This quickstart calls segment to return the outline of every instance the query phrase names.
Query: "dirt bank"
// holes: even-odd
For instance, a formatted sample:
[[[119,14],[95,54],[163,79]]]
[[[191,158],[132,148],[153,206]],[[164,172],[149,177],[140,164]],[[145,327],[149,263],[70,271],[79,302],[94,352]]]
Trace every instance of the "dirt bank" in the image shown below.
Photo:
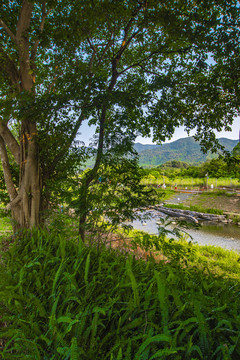
[[[182,204],[187,206],[194,205],[198,206],[205,209],[210,208],[219,209],[224,211],[225,212],[232,213],[240,215],[240,196],[238,195],[213,195],[204,193],[202,194],[198,194],[192,195],[183,200]]]

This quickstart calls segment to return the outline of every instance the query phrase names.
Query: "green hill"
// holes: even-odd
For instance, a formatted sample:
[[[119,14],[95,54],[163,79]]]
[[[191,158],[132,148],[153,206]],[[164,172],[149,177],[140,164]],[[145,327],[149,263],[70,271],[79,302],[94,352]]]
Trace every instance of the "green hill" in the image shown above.
[[[141,166],[156,166],[164,163],[171,160],[178,160],[190,163],[195,163],[204,162],[209,159],[217,156],[209,151],[207,154],[203,154],[200,147],[199,143],[195,141],[193,137],[187,137],[172,142],[160,145],[145,145],[138,143],[135,144],[135,148],[139,155],[139,162]],[[238,140],[233,140],[225,138],[220,138],[219,143],[224,146],[227,151],[231,152],[238,142]]]
[[[240,142],[233,148],[232,153],[232,155],[235,156],[240,156]]]

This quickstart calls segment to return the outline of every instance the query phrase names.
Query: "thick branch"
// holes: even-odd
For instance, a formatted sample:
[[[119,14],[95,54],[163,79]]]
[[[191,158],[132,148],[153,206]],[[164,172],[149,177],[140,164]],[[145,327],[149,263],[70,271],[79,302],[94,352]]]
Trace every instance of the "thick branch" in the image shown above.
[[[12,178],[9,161],[6,148],[5,143],[2,137],[0,135],[0,157],[2,162],[3,172],[8,194],[10,198],[10,201],[13,201],[17,196],[17,192],[14,185]]]
[[[1,18],[0,20],[0,25],[10,37],[15,44],[16,44],[16,38],[14,34],[13,33],[4,22]]]
[[[87,38],[88,44],[89,42],[90,47],[93,51],[91,58],[89,62],[89,68],[91,69],[97,52],[97,50],[94,44],[92,44],[89,38]]]
[[[24,90],[31,91],[33,83],[33,80],[31,75],[31,69],[29,49],[29,41],[27,36],[27,32],[30,24],[33,8],[34,3],[27,0],[23,0],[23,2],[19,18],[17,25],[16,37],[19,54],[20,68],[21,79]]]
[[[20,189],[16,197],[8,204],[6,208],[8,209],[6,210],[10,210],[12,208],[21,201],[22,201],[23,193],[24,192]]]
[[[42,5],[42,15],[41,19],[40,26],[39,25],[40,32],[43,32],[45,21],[47,17],[51,10],[48,10],[46,13],[46,3],[45,1]],[[31,59],[34,63],[36,55],[38,46],[41,40],[37,39],[34,44],[33,47],[31,55]]]
[[[19,18],[17,25],[16,38],[18,45],[20,40],[27,35],[25,33],[29,27],[31,18],[31,16],[33,9],[33,3],[28,1],[29,0],[23,0],[23,2]]]
[[[140,3],[133,13],[131,18],[127,24],[124,30],[124,35],[122,43],[120,48],[115,57],[115,58],[119,60],[121,58],[122,54],[124,51],[128,46],[132,40],[140,31],[140,29],[132,34],[128,39],[128,37],[131,27],[134,22],[136,17],[143,7],[144,7],[145,3]]]
[[[20,164],[20,147],[15,138],[7,126],[4,122],[0,121],[0,135],[5,143],[8,147],[14,157],[15,160],[18,165]]]
[[[10,83],[12,85],[16,86],[16,87],[20,92],[20,83],[19,85],[20,79],[19,72],[14,63],[10,58],[5,52],[1,46],[0,44],[0,53],[2,58],[1,59],[1,65],[6,77]]]

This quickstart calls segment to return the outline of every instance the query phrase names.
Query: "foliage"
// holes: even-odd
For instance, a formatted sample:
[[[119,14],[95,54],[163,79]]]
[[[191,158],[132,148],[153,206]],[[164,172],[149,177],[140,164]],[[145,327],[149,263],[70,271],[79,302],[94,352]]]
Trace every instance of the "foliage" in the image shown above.
[[[20,227],[30,227],[41,223],[40,211],[51,203],[53,186],[58,185],[56,192],[60,192],[59,185],[71,173],[72,145],[84,121],[96,126],[96,161],[82,189],[82,194],[95,180],[104,158],[104,147],[110,137],[116,136],[120,128],[127,137],[130,133],[133,141],[138,135],[150,136],[152,130],[154,140],[161,141],[171,137],[176,127],[182,125],[189,131],[196,127],[196,137],[203,140],[204,149],[215,147],[214,129],[229,128],[239,109],[234,93],[233,76],[231,86],[226,85],[226,68],[232,74],[227,51],[230,36],[222,37],[227,25],[233,35],[237,38],[236,20],[239,14],[239,9],[234,0],[216,0],[196,2],[192,0],[187,2],[131,0],[121,1],[104,0],[44,1],[10,1],[8,6],[1,0],[2,9],[0,23],[3,35],[0,42],[0,59],[2,65],[0,75],[1,114],[0,125],[1,155],[2,162],[6,156],[6,145],[13,154],[16,163],[20,164],[19,175],[19,184],[14,181],[10,167],[6,166],[8,174],[5,178],[11,191],[11,207]],[[80,165],[85,162],[87,149],[83,147],[78,153]],[[233,42],[230,47],[232,52],[238,51],[237,43]],[[231,55],[230,60],[237,70],[236,60]],[[16,132],[12,131],[11,124],[16,128]],[[228,65],[223,71],[223,62]],[[214,62],[209,60],[210,52]],[[222,44],[219,50],[218,41]]]
[[[235,157],[238,157],[239,159],[240,155],[240,144],[238,141],[238,143],[234,148],[232,151],[232,155]]]
[[[207,173],[209,177],[217,178],[224,177],[229,177],[238,178],[240,175],[240,171],[239,164],[230,161],[231,158],[224,159],[220,157],[221,158],[213,159],[197,167],[188,167],[188,168],[181,171],[180,176],[195,177],[205,177]]]
[[[169,168],[184,169],[182,168],[186,169],[188,166],[189,168],[189,164],[185,162],[176,160],[170,160],[172,161],[168,161],[161,166],[160,167],[160,168],[171,167]]]
[[[96,177],[87,190],[83,187],[84,177],[89,175],[87,169],[78,180],[80,184],[78,189],[74,188],[70,194],[69,190],[66,194],[66,202],[70,208],[75,210],[75,213],[81,217],[85,212],[87,219],[84,227],[93,234],[95,230],[99,231],[99,223],[103,215],[105,220],[111,225],[112,231],[121,223],[130,219],[132,220],[138,216],[134,209],[138,208],[145,207],[150,203],[156,203],[159,199],[159,195],[155,189],[147,188],[141,184],[142,172],[137,163],[137,159],[124,156],[120,156],[119,151],[115,157],[113,151],[110,155],[99,168]],[[82,204],[84,198],[85,209]]]
[[[205,179],[206,182],[206,175],[208,176],[209,182],[213,182],[213,179],[230,178],[229,181],[230,184],[232,179],[238,179],[240,176],[240,163],[237,157],[231,156],[224,157],[226,158],[220,157],[207,161],[201,164],[193,166],[193,165],[174,160],[173,161],[169,161],[164,164],[160,166],[149,169],[144,169],[143,172],[145,176],[145,179],[156,179],[163,183],[163,178],[168,184],[169,180],[181,179],[179,178],[185,179],[190,178],[190,186],[194,178],[194,184],[196,179]],[[202,181],[200,180],[200,184]]]
[[[66,241],[61,235],[34,230],[30,233],[23,233],[5,254],[1,268],[0,286],[1,302],[1,320],[5,325],[0,332],[5,344],[0,357],[7,360],[18,358],[41,359],[97,359],[101,360],[142,359],[238,359],[240,355],[239,348],[240,335],[239,292],[239,282],[230,277],[234,274],[239,277],[239,256],[226,251],[225,263],[216,262],[221,270],[227,264],[229,272],[219,273],[213,261],[209,263],[210,251],[206,249],[206,256],[190,243],[167,241],[160,237],[146,235],[144,241],[148,243],[147,248],[156,247],[166,255],[158,264],[151,258],[147,262],[123,253],[104,248],[88,247],[70,239]],[[140,246],[143,238],[139,235],[134,242]],[[217,257],[217,251],[211,255]]]

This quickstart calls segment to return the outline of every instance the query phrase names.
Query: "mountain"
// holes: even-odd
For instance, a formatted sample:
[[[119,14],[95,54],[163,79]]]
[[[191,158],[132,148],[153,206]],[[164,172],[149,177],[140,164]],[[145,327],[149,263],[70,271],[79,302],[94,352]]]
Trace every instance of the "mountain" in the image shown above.
[[[190,163],[197,163],[202,162],[217,156],[209,151],[207,154],[203,154],[200,147],[199,143],[195,141],[193,137],[187,137],[176,140],[170,143],[166,143],[161,145],[146,145],[138,143],[134,145],[135,150],[139,153],[139,164],[142,166],[156,166],[164,163],[170,160],[178,160]],[[224,146],[227,151],[231,152],[236,145],[238,144],[238,140],[233,140],[225,138],[220,138],[219,143]]]

